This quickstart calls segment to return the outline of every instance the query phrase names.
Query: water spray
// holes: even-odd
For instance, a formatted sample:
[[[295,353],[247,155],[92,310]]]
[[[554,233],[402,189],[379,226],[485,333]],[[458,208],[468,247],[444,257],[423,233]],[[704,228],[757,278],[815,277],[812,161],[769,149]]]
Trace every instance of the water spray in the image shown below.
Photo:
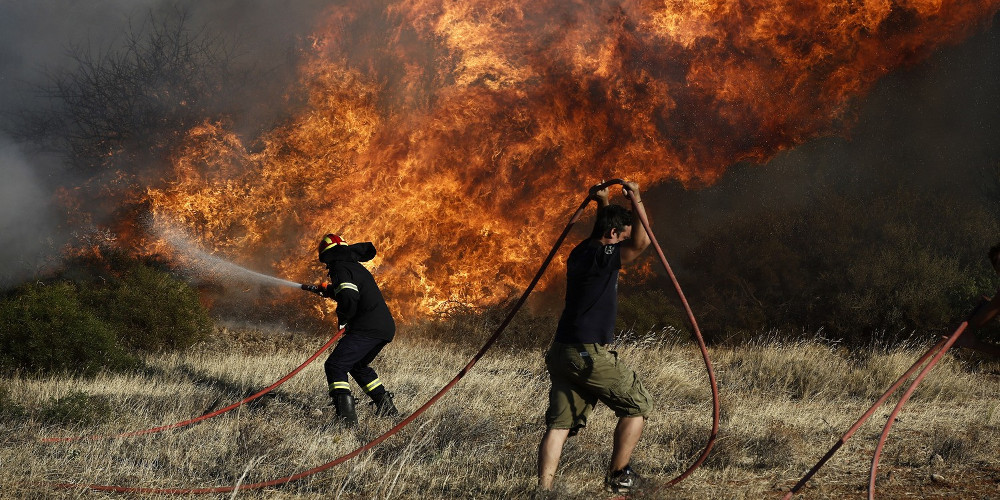
[[[314,285],[304,285],[251,270],[216,255],[210,253],[198,246],[189,235],[182,230],[164,221],[159,217],[155,217],[152,227],[155,234],[167,242],[176,250],[189,260],[190,264],[204,272],[215,276],[222,281],[230,281],[234,280],[247,281],[268,285],[281,286],[313,291],[306,286],[315,287]]]

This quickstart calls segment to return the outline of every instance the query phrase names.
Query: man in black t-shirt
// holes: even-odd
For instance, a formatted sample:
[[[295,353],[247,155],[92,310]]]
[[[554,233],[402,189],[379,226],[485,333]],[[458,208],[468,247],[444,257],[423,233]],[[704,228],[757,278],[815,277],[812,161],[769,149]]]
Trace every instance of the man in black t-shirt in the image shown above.
[[[616,352],[606,349],[613,340],[616,315],[618,275],[622,265],[634,261],[651,242],[641,225],[638,212],[632,213],[621,206],[608,204],[608,191],[605,187],[593,194],[599,205],[592,235],[573,249],[567,261],[567,287],[565,307],[559,321],[555,338],[545,358],[552,385],[546,417],[547,429],[540,443],[538,464],[539,488],[550,490],[565,441],[583,428],[592,409],[598,401],[604,402],[620,418],[614,433],[614,444],[605,484],[608,490],[617,493],[626,492],[634,487],[638,478],[630,465],[631,455],[640,437],[650,407],[649,396],[634,372],[618,360]],[[625,187],[641,213],[645,215],[637,184],[629,181]]]
[[[392,394],[387,392],[374,369],[369,365],[388,343],[392,341],[395,331],[394,320],[372,275],[360,262],[367,262],[376,256],[376,250],[371,242],[349,244],[336,234],[327,234],[319,244],[319,260],[327,265],[331,282],[323,292],[324,297],[334,298],[337,303],[336,311],[339,325],[345,325],[345,333],[324,364],[326,376],[338,419],[349,426],[357,423],[357,416],[348,378],[349,373],[371,399],[377,415],[392,416],[399,414],[393,403]]]

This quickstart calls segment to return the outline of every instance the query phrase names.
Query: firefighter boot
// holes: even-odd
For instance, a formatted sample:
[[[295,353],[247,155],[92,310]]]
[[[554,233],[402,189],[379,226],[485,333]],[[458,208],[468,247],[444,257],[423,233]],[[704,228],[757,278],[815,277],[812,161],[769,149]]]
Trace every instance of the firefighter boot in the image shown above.
[[[337,392],[332,395],[337,416],[336,420],[348,426],[353,426],[357,425],[358,421],[355,405],[355,401],[353,397],[350,393],[345,393]]]
[[[393,402],[393,394],[389,392],[385,391],[375,397],[373,394],[371,405],[374,405],[376,416],[384,416],[391,417],[398,416],[399,413]]]

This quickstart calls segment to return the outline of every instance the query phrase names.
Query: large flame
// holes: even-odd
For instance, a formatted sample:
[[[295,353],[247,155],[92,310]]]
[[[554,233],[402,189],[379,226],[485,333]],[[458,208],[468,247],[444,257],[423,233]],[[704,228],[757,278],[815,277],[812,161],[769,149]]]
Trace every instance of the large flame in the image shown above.
[[[269,264],[276,275],[306,282],[322,277],[314,249],[319,236],[336,231],[350,241],[373,240],[380,252],[373,265],[397,315],[405,319],[453,301],[478,305],[505,299],[525,285],[589,185],[611,177],[626,177],[647,186],[671,179],[693,186],[713,183],[729,165],[742,160],[763,161],[779,151],[820,135],[842,132],[849,126],[852,101],[890,70],[920,59],[937,47],[963,39],[997,13],[1000,0],[804,0],[793,2],[730,0],[675,1],[401,0],[350,2],[331,7],[314,36],[308,63],[301,70],[301,83],[308,89],[309,105],[286,124],[258,138],[239,137],[223,122],[210,122],[191,131],[166,187],[149,189],[154,211],[184,226],[210,249],[243,261]]]

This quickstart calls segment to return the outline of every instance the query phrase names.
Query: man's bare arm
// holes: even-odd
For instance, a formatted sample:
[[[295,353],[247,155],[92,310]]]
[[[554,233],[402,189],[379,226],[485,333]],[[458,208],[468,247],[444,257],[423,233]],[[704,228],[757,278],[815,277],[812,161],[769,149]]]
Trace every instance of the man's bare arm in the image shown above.
[[[621,246],[621,259],[623,264],[629,263],[633,261],[647,248],[650,243],[649,237],[645,229],[642,224],[640,216],[644,217],[648,220],[643,203],[640,196],[638,184],[630,181],[625,183],[629,197],[633,202],[632,226],[631,237]]]

